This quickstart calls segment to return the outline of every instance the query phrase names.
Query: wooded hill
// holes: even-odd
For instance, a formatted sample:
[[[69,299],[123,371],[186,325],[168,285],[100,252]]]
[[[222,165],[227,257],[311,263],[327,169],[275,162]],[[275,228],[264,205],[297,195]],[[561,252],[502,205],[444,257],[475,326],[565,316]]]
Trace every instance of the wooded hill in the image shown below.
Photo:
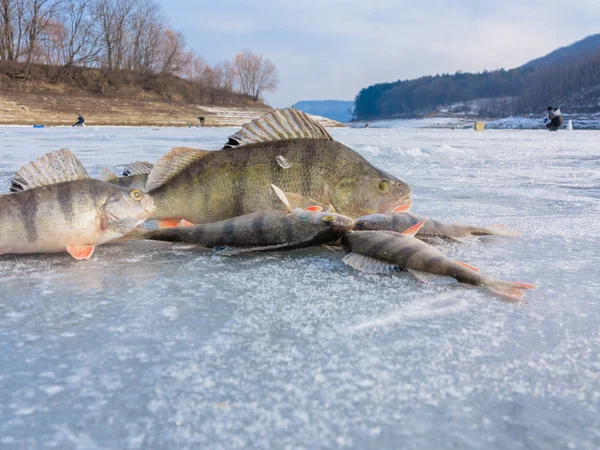
[[[572,112],[587,113],[600,111],[600,34],[590,36],[567,47],[562,48],[515,69],[488,71],[480,73],[462,73],[427,76],[416,79],[377,84],[361,89],[355,100],[355,119],[360,120],[399,117],[412,117],[430,114],[441,109],[445,105],[454,105],[453,112],[460,112],[462,106],[466,111],[476,102],[479,115],[486,117],[504,117],[512,114],[541,113],[549,104],[559,106]]]
[[[173,75],[165,75],[149,73],[142,74],[128,70],[109,70],[76,66],[72,67],[65,73],[62,66],[35,64],[31,64],[26,75],[26,63],[4,61],[0,61],[0,93],[14,91],[49,93],[58,91],[78,95],[93,95],[107,97],[150,98],[180,103],[193,103],[211,105],[241,105],[263,104],[253,100],[252,96],[239,93],[225,87],[198,83]]]
[[[73,67],[67,76],[62,76],[60,82],[55,81],[55,76],[61,67],[33,64],[30,68],[30,73],[25,80],[24,63],[0,62],[0,124],[21,124],[72,125],[79,113],[83,114],[88,125],[131,125],[176,126],[199,125],[198,117],[204,116],[206,126],[239,126],[265,113],[270,108],[261,102],[256,102],[249,96],[218,88],[207,88],[176,76],[164,77],[150,75],[140,78],[130,71],[115,72],[83,67]]]

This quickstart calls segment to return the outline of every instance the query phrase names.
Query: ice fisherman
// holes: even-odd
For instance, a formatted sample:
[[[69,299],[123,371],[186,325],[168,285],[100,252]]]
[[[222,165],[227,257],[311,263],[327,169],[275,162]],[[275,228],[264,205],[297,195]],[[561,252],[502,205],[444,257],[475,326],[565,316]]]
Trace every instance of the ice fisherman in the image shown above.
[[[78,126],[84,126],[85,120],[82,114],[79,114],[76,122],[73,126],[73,127]]]
[[[553,108],[552,106],[548,106],[547,110],[548,112],[548,117],[544,121],[548,130],[552,131],[556,131],[563,125],[564,121],[561,112],[559,108]]]

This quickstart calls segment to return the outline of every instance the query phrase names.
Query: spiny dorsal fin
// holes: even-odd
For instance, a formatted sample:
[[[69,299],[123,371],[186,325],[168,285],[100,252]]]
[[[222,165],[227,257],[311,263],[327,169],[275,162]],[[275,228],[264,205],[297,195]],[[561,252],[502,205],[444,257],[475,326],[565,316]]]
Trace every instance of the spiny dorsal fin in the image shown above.
[[[293,108],[288,108],[283,110],[277,109],[269,112],[257,119],[243,126],[242,129],[230,137],[224,148],[229,148],[236,147],[263,142],[296,139],[318,139],[332,141],[332,136],[328,133],[324,127],[305,113]]]
[[[68,149],[63,149],[51,152],[28,164],[19,169],[11,180],[11,190],[22,191],[42,186],[50,185],[68,181],[80,180],[89,178],[89,175],[77,157]]]
[[[113,182],[118,179],[118,176],[112,171],[108,168],[103,168],[100,172],[98,178],[103,181],[108,182]]]
[[[207,155],[210,151],[199,150],[186,147],[175,147],[157,161],[149,175],[146,187],[147,191],[157,188],[189,166],[191,164]]]
[[[351,252],[342,258],[343,262],[357,270],[367,273],[376,274],[389,273],[400,270],[399,266],[364,255]]]
[[[129,176],[141,174],[149,174],[152,170],[154,165],[151,163],[143,161],[136,161],[124,167],[122,175],[125,176]]]

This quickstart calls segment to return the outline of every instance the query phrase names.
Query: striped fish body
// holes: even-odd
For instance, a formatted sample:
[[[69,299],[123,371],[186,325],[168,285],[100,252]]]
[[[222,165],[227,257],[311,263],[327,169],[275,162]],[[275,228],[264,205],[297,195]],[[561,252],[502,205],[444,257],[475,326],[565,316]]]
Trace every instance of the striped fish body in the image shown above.
[[[453,278],[459,282],[485,288],[493,292],[513,300],[521,300],[524,296],[523,290],[536,287],[531,284],[498,280],[492,277],[481,275],[476,268],[450,259],[434,248],[424,242],[409,235],[399,233],[392,231],[354,231],[342,237],[342,244],[346,250],[350,252],[344,259],[346,263],[360,270],[376,273],[388,271],[394,267],[398,267],[409,271],[419,279],[427,279],[427,274]]]
[[[269,185],[275,184],[285,192],[309,198],[323,205],[332,205],[335,212],[351,217],[391,210],[398,205],[410,204],[411,192],[409,186],[391,175],[374,167],[355,151],[336,141],[319,125],[303,113],[295,110],[273,111],[246,126],[230,138],[224,149],[217,151],[202,151],[186,148],[174,148],[155,164],[149,177],[147,187],[158,207],[153,219],[184,219],[196,224],[215,222],[254,212],[278,209],[280,204]],[[286,123],[290,130],[274,132],[273,126]]]
[[[147,218],[153,209],[151,198],[145,196],[138,201],[130,200],[130,190],[117,187],[101,181],[88,178],[32,188],[24,191],[0,196],[0,254],[17,253],[41,253],[64,252],[67,246],[88,245],[97,245],[113,240],[125,234],[122,230],[118,231],[110,225],[111,220],[129,218],[138,223]]]
[[[356,217],[362,214],[390,209],[399,203],[405,193],[393,188],[384,194],[378,188],[383,179],[391,183],[395,178],[376,169],[354,151],[336,141],[303,140],[261,143],[242,147],[210,152],[163,185],[149,191],[157,205],[156,219],[179,218],[195,223],[209,223],[258,211],[275,209],[280,203],[269,187],[274,183],[286,192],[294,192],[327,205],[332,204],[338,213]],[[282,168],[277,161],[277,156],[283,156],[292,166],[286,169]]]
[[[400,212],[398,213],[374,214],[361,217],[355,220],[355,230],[370,230],[374,231],[381,230],[395,231],[400,233],[420,222],[426,221],[416,234],[417,238],[432,238],[436,237],[445,238],[458,238],[471,235],[506,235],[515,236],[520,234],[512,232],[498,226],[486,228],[457,224],[449,224],[422,216],[407,212]]]
[[[337,240],[353,227],[353,222],[350,218],[336,214],[307,211],[295,208],[291,213],[284,211],[265,211],[247,214],[220,222],[193,226],[151,230],[136,230],[131,237],[174,242],[181,242],[195,244],[206,247],[226,247],[254,249],[296,248],[333,242]]]
[[[466,267],[447,257],[430,245],[414,237],[391,231],[356,231],[345,235],[342,239],[342,244],[347,251],[385,262],[403,269],[429,273],[437,275],[451,277],[461,282],[478,286],[482,286],[485,278],[473,270]]]

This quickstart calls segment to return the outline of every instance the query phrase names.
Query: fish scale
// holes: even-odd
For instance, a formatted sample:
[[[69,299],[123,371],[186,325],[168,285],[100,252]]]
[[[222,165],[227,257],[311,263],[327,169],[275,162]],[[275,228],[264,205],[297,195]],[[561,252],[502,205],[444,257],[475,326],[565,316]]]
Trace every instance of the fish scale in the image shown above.
[[[198,224],[214,222],[258,211],[276,209],[278,203],[269,186],[275,184],[287,192],[312,199],[325,205],[332,205],[337,212],[352,217],[391,210],[396,206],[410,203],[411,192],[409,186],[391,175],[374,167],[356,152],[336,141],[321,127],[316,125],[312,119],[298,111],[284,110],[256,120],[231,137],[226,148],[216,151],[200,151],[182,148],[173,149],[157,162],[149,175],[147,186],[157,205],[157,210],[152,218],[161,220],[182,219]],[[306,127],[278,133],[266,132],[283,121],[289,116],[286,126]],[[294,135],[292,139],[279,139],[283,135]],[[250,128],[255,131],[245,133]]]

